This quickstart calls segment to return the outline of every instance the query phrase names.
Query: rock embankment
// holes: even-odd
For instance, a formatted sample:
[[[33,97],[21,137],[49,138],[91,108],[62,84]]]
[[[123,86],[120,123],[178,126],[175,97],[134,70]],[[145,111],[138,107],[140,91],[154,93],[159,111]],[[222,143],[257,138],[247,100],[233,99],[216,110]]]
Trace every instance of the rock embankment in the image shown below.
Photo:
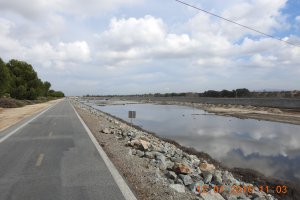
[[[156,174],[153,178],[164,186],[175,192],[174,195],[193,194],[195,199],[201,199],[208,200],[212,199],[221,200],[235,200],[239,199],[252,200],[272,200],[277,199],[271,195],[259,190],[259,188],[249,183],[246,183],[236,178],[229,172],[225,170],[219,169],[204,159],[187,153],[170,143],[162,140],[149,133],[135,129],[95,109],[77,102],[72,103],[94,115],[104,118],[110,122],[110,125],[101,129],[99,134],[110,135],[122,142],[127,151],[126,155],[133,158],[131,159],[137,158],[147,165],[147,168],[155,169]],[[176,199],[172,197],[167,199]],[[148,186],[151,190],[151,185]]]

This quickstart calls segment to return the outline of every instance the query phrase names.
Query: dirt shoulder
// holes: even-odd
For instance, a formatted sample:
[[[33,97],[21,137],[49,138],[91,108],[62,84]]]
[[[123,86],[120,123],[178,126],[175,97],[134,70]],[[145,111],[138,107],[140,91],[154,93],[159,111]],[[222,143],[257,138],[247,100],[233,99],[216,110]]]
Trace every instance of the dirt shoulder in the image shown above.
[[[170,188],[164,179],[162,173],[158,169],[147,162],[142,158],[138,156],[135,156],[131,153],[132,149],[126,145],[127,141],[120,138],[113,134],[106,134],[101,131],[104,129],[122,128],[126,133],[127,131],[136,132],[132,129],[130,127],[102,114],[97,113],[80,106],[79,104],[75,104],[75,108],[94,135],[97,140],[123,177],[124,177],[132,191],[137,195],[137,199],[150,200],[166,199],[179,200],[185,199],[188,200],[195,200],[195,195],[188,191],[184,193],[180,193]]]
[[[15,108],[0,108],[0,131],[2,131],[19,122],[27,117],[28,117],[40,111],[45,108],[54,104],[62,100],[63,99],[57,99],[59,100],[55,100],[43,103],[31,105],[23,106],[25,107]]]

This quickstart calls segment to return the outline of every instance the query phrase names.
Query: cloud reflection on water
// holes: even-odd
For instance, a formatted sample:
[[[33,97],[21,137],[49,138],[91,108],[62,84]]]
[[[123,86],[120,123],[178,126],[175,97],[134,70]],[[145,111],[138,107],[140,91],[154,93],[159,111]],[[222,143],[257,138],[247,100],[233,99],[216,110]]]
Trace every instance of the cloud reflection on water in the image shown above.
[[[112,106],[98,107],[99,109],[127,120],[127,111],[132,110],[137,110],[137,119],[133,122],[141,126],[145,129],[156,133],[161,136],[175,140],[183,145],[193,147],[197,150],[207,152],[214,158],[219,160],[229,167],[239,167],[255,169],[268,176],[275,176],[280,178],[294,180],[300,183],[300,126],[273,122],[244,119],[212,115],[206,115],[204,111],[183,106],[169,105],[133,104],[129,105],[116,105]]]

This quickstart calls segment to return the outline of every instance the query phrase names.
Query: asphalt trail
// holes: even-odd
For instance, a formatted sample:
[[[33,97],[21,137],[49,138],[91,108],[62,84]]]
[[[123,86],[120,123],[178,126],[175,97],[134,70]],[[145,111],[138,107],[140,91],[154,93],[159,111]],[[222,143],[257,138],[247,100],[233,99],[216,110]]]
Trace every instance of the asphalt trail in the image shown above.
[[[23,127],[6,139],[0,143],[0,200],[73,200],[114,199],[119,200],[124,199],[123,195],[93,143],[87,133],[68,100],[64,100],[51,108]]]

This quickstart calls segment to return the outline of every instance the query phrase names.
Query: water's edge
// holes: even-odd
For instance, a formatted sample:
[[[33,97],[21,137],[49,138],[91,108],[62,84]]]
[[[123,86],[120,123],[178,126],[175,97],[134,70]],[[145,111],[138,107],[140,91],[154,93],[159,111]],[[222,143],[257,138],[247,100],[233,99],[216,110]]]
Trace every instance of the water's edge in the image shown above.
[[[89,107],[105,114],[108,116],[113,118],[119,121],[135,128],[144,132],[151,134],[160,139],[166,142],[173,144],[178,148],[189,154],[193,154],[197,156],[205,159],[209,162],[215,165],[217,169],[226,170],[232,173],[236,177],[245,182],[249,182],[258,185],[268,186],[270,187],[274,186],[285,185],[289,187],[289,192],[291,195],[291,199],[297,199],[300,195],[300,189],[299,185],[293,182],[272,177],[266,177],[261,173],[257,171],[252,169],[242,168],[230,168],[226,166],[217,160],[211,157],[209,154],[202,151],[199,151],[191,147],[187,147],[182,145],[175,141],[167,138],[162,137],[155,133],[144,129],[136,125],[132,125],[128,122],[118,117],[98,109],[97,109],[90,105],[84,104]]]

